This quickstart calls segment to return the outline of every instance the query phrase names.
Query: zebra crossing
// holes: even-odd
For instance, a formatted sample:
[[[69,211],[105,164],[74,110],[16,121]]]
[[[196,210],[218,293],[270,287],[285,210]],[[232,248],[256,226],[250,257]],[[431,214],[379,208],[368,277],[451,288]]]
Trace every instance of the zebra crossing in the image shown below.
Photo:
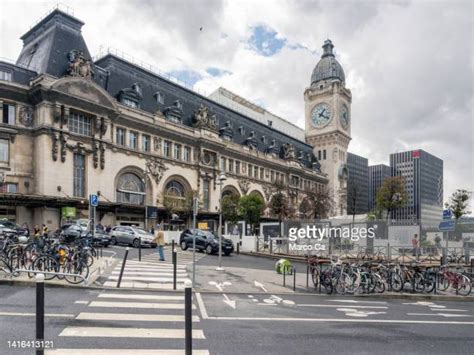
[[[150,254],[142,256],[141,261],[136,257],[126,261],[124,271],[121,282],[121,287],[126,288],[173,290],[173,270],[171,250],[165,250],[165,261],[160,261],[157,253]],[[184,283],[190,279],[187,271],[186,266],[192,263],[192,253],[179,251],[177,254],[177,267],[176,288],[180,290],[184,289]],[[103,285],[107,287],[116,287],[118,281],[120,276],[122,262],[119,262],[107,278]],[[204,254],[196,253],[196,261],[205,256]]]
[[[121,354],[147,355],[166,354],[174,355],[183,354],[185,345],[184,314],[184,295],[175,293],[169,294],[153,294],[136,291],[129,293],[110,291],[104,291],[86,305],[82,311],[60,333],[56,343],[61,346],[46,352],[46,354],[57,355],[65,354],[70,355],[89,353],[98,355]],[[208,355],[209,351],[202,348],[206,339],[200,324],[201,318],[197,315],[192,315],[193,354],[202,355]],[[193,303],[193,313],[196,313],[196,307]]]

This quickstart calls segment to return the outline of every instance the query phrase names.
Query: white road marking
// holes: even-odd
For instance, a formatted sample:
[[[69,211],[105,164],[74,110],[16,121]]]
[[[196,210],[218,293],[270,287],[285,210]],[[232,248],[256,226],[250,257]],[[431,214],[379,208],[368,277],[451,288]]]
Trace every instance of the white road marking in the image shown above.
[[[161,289],[172,290],[173,288],[173,284],[171,283],[156,283],[134,282],[122,282],[121,285],[122,288],[134,288],[155,289]],[[113,281],[107,281],[102,285],[106,287],[111,287],[115,288],[117,284],[117,282]],[[183,284],[177,283],[177,289],[182,289],[184,288]]]
[[[148,309],[146,308],[153,309],[184,309],[184,304],[166,303],[158,303],[136,302],[112,302],[98,301],[94,301],[90,303],[89,307],[97,307],[120,308],[139,308]],[[193,305],[193,310],[196,307]]]
[[[150,349],[143,349],[139,350],[131,349],[69,349],[55,349],[53,350],[45,350],[45,354],[58,355],[84,355],[85,352],[96,355],[185,355],[185,350],[167,349],[156,350]],[[208,350],[199,350],[193,349],[193,355],[208,355],[210,354]]]
[[[439,313],[407,313],[407,315],[426,316],[434,316],[451,317],[472,317],[471,315],[457,314]]]
[[[365,301],[353,300],[347,299],[349,300],[328,300],[329,302],[333,302],[350,303],[366,303],[383,304],[387,304],[387,302],[383,301]]]
[[[209,319],[208,314],[203,301],[201,294],[198,292],[195,293],[197,302],[200,310],[202,319]]]
[[[78,300],[74,302],[77,304],[87,304],[90,302],[88,301],[82,300]]]
[[[447,324],[456,325],[474,325],[474,321],[450,321],[438,320],[434,321],[420,320],[392,320],[370,319],[357,319],[335,318],[297,318],[267,317],[269,318],[261,317],[211,317],[206,318],[210,320],[253,321],[268,321],[272,322],[276,321],[293,322],[329,322],[346,323],[376,323],[399,324],[432,324],[443,325]]]
[[[167,300],[184,301],[184,296],[166,295],[159,295],[137,294],[129,294],[109,293],[102,293],[97,296],[100,298],[107,298],[130,299],[134,299],[157,300]]]
[[[368,315],[373,315],[386,314],[386,312],[381,312],[365,311],[361,311],[357,309],[351,308],[337,308],[337,311],[345,312],[346,317],[347,316],[354,317],[360,317],[364,318],[370,316]]]
[[[155,338],[178,339],[184,339],[185,333],[184,329],[147,328],[127,328],[105,327],[66,327],[58,336],[77,337],[109,337],[132,338]],[[192,330],[192,339],[205,339],[205,337],[202,330]]]
[[[209,281],[209,283],[207,284],[214,286],[220,291],[224,291],[224,287],[232,285],[232,283],[227,281],[221,282]]]
[[[384,306],[365,306],[345,305],[329,305],[311,304],[297,304],[298,307],[306,307],[331,308],[338,308],[342,307],[349,308],[368,309],[388,309],[388,307]]]
[[[435,303],[426,301],[417,301],[419,302],[411,303],[402,303],[405,305],[409,305],[424,306],[428,306],[429,308],[433,308],[442,309],[446,308],[446,306],[440,305],[436,305]]]
[[[11,312],[0,312],[0,316],[10,316],[15,317],[13,316],[26,317],[36,317],[36,313],[31,313]],[[46,317],[68,318],[74,318],[74,314],[62,314],[50,313],[46,313],[45,316]]]
[[[223,294],[224,299],[223,302],[231,307],[231,308],[236,309],[236,301],[234,300],[230,300],[228,296],[225,294]]]
[[[259,281],[254,280],[254,283],[255,287],[260,288],[265,292],[267,293],[268,292],[262,283],[258,282]]]
[[[129,276],[125,273],[122,277],[122,280],[135,280],[140,281],[161,282],[173,282],[173,277],[159,277],[133,276]],[[176,280],[180,282],[184,282],[190,278],[184,277],[177,277]],[[118,280],[120,276],[112,275],[108,277],[108,280]]]
[[[140,314],[118,313],[100,313],[86,312],[82,312],[75,318],[81,320],[99,320],[122,321],[136,321],[167,322],[184,322],[185,320],[184,316],[180,315],[158,314]],[[193,322],[198,322],[200,321],[198,316],[193,316],[192,318]]]
[[[161,275],[173,275],[173,271],[171,270],[154,270],[156,269],[150,270],[145,270],[129,269],[125,269],[123,274],[134,275],[142,275],[146,276]],[[177,271],[177,275],[180,276],[187,275],[187,271]],[[120,274],[120,270],[113,270],[111,274],[115,275],[119,275]]]

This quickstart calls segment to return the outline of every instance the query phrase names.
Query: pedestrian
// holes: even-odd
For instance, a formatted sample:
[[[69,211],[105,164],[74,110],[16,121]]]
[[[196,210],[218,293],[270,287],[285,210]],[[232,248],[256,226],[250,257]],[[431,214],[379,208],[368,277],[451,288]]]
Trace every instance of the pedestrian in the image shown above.
[[[42,233],[43,237],[47,238],[48,237],[49,229],[43,222],[42,226],[43,230]]]
[[[35,225],[33,229],[33,237],[36,239],[34,240],[38,240],[40,236],[40,229],[38,225]]]
[[[153,240],[153,242],[157,244],[160,261],[165,261],[164,252],[163,248],[165,243],[164,236],[164,234],[159,223],[156,226],[155,233],[155,237]]]
[[[418,235],[416,234],[414,234],[414,236],[412,240],[413,256],[418,257],[419,253],[419,244]]]

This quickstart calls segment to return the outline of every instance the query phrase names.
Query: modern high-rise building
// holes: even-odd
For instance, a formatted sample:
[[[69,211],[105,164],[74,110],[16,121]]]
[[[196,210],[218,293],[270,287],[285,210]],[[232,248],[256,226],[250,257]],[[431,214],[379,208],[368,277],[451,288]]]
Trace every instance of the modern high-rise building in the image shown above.
[[[376,196],[377,192],[383,183],[385,179],[391,176],[391,171],[390,167],[384,164],[373,165],[368,167],[368,182],[369,186],[368,191],[368,207],[369,211],[375,210],[376,205]]]
[[[369,195],[369,180],[368,159],[352,153],[348,153],[347,158],[347,165],[349,173],[347,187],[347,212],[349,215],[356,214],[363,214],[368,212]]]
[[[406,191],[408,196],[408,200],[405,206],[392,212],[392,218],[398,221],[417,222],[424,228],[436,227],[441,219],[443,206],[443,161],[423,150],[415,150],[404,152],[391,154],[390,158],[391,176],[404,176],[406,183]]]

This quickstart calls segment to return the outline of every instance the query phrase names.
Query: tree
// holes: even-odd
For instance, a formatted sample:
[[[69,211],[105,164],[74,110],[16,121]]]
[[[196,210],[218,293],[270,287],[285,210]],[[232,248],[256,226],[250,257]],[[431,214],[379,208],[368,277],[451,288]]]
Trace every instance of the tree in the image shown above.
[[[251,195],[242,196],[239,201],[238,208],[238,214],[244,219],[246,223],[250,224],[254,233],[255,230],[255,226],[260,220],[260,218],[265,208],[265,203],[259,195],[255,194],[249,194]]]
[[[307,201],[309,202],[312,207],[311,215],[316,219],[321,219],[328,218],[329,215],[334,203],[329,189],[326,187],[322,189],[315,189],[311,190],[306,193],[307,197]]]
[[[357,203],[358,203],[361,196],[361,190],[359,186],[352,180],[351,179],[349,185],[348,183],[347,192],[347,197],[348,207],[347,205],[348,214],[352,215],[353,223],[355,222],[355,216],[357,212]]]
[[[445,204],[445,207],[450,209],[455,219],[455,233],[456,235],[457,224],[459,219],[464,215],[470,213],[468,210],[469,202],[471,196],[471,192],[463,189],[458,189],[449,197],[449,202]]]
[[[229,194],[231,195],[227,195],[222,198],[222,213],[224,220],[228,222],[228,223],[235,224],[239,221],[240,218],[239,213],[239,208],[238,210],[240,197],[236,194]]]
[[[271,198],[269,205],[270,211],[273,215],[277,216],[279,224],[279,233],[280,235],[281,231],[282,220],[287,217],[289,205],[288,204],[288,200],[286,196],[282,191],[278,191],[278,192],[274,194]]]
[[[404,177],[400,176],[386,178],[382,184],[377,192],[376,197],[376,208],[380,210],[386,211],[386,217],[387,221],[392,211],[405,205],[407,201],[407,194],[405,188],[405,181]]]
[[[449,202],[444,205],[451,210],[456,221],[464,215],[471,212],[467,210],[469,205],[469,201],[471,197],[471,193],[469,191],[461,189],[457,189],[450,197]]]

